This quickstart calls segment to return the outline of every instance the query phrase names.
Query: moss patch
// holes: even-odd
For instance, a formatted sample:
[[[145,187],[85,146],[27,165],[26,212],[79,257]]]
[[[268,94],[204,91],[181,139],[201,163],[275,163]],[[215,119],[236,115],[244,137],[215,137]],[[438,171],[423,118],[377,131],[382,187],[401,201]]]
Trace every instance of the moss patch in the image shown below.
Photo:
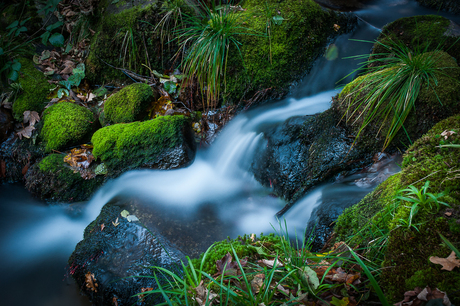
[[[153,96],[153,92],[149,85],[142,83],[137,83],[128,86],[108,98],[104,105],[104,112],[106,123],[126,123],[141,119],[144,111],[149,105],[149,103]]]
[[[438,69],[435,74],[437,83],[433,81],[429,84],[423,83],[417,99],[415,103],[415,107],[406,119],[404,125],[405,130],[400,128],[388,149],[393,150],[398,147],[403,150],[410,145],[412,141],[419,138],[439,121],[446,118],[452,114],[460,111],[460,70],[454,58],[441,51],[422,53],[419,57],[432,57],[435,61],[434,67]],[[388,130],[392,114],[381,130],[382,118],[376,118],[363,130],[358,141],[358,147],[376,150],[381,150]],[[347,112],[348,101],[355,99],[358,101],[364,97],[370,89],[366,89],[366,74],[358,78],[344,87],[342,91],[339,95],[338,108],[342,116]],[[357,134],[365,116],[361,115],[364,110],[364,106],[360,106],[359,110],[348,121],[351,126],[353,133]],[[356,109],[352,108],[348,112],[350,115]],[[383,111],[386,104],[384,104],[379,108]]]
[[[19,60],[22,66],[20,72],[19,82],[23,89],[23,91],[16,100],[13,105],[13,113],[16,120],[22,120],[24,111],[30,110],[31,111],[36,111],[40,113],[44,108],[47,96],[52,86],[47,81],[46,77],[39,71],[35,68],[33,62],[30,60],[23,58]]]
[[[241,43],[240,49],[242,57],[235,46],[231,46],[227,68],[227,91],[229,99],[250,98],[256,91],[264,89],[271,88],[279,95],[287,93],[290,85],[305,75],[312,63],[323,51],[328,38],[343,32],[349,28],[349,20],[346,15],[323,9],[312,0],[290,0],[282,1],[276,0],[262,1],[248,0],[243,3],[245,11],[241,13],[242,25],[252,30],[256,35],[241,35],[237,38]],[[285,19],[279,24],[271,24],[270,41],[266,34],[267,19],[280,16]],[[337,33],[334,29],[334,24],[340,25],[340,29]]]
[[[43,117],[44,125],[40,135],[45,142],[45,147],[46,151],[59,150],[67,146],[74,144],[78,144],[83,141],[89,136],[92,131],[93,122],[94,118],[92,113],[84,107],[68,102],[62,102],[52,106],[45,111]]]
[[[41,199],[55,201],[71,202],[87,200],[97,188],[101,186],[104,180],[101,176],[88,180],[83,179],[79,173],[74,173],[63,160],[65,155],[63,154],[50,154],[32,167],[28,172],[26,176],[26,188],[33,194]]]
[[[404,44],[412,49],[431,51],[438,50],[443,50],[453,57],[460,61],[460,44],[457,37],[454,36],[453,31],[455,25],[449,20],[443,17],[434,15],[426,15],[424,16],[418,16],[401,18],[386,25],[379,36],[378,41],[384,44],[390,39],[397,40],[401,40]],[[375,44],[373,54],[377,54],[385,51],[382,46]]]
[[[93,153],[95,157],[99,158],[110,168],[128,167],[133,168],[145,165],[154,164],[158,156],[167,150],[173,148],[183,140],[183,129],[188,119],[181,115],[179,116],[166,116],[143,122],[137,122],[126,124],[116,124],[99,129],[92,137],[92,142],[94,146]]]
[[[456,115],[442,121],[437,124],[426,134],[412,145],[404,156],[401,172],[393,176],[381,185],[373,192],[356,205],[346,210],[338,220],[336,230],[340,239],[347,239],[353,235],[355,242],[359,242],[357,233],[367,221],[371,220],[382,229],[391,230],[385,254],[384,268],[382,275],[382,285],[388,298],[394,302],[401,300],[405,291],[414,289],[414,286],[431,286],[447,292],[449,297],[453,303],[460,302],[460,278],[458,270],[450,271],[443,271],[440,267],[429,262],[429,256],[447,257],[451,251],[442,241],[438,234],[439,232],[458,248],[460,244],[460,237],[457,226],[460,222],[460,184],[458,184],[460,167],[460,148],[442,148],[438,145],[460,143],[460,115]],[[408,220],[411,203],[405,202],[399,205],[390,218],[382,219],[394,202],[394,198],[398,190],[413,185],[420,189],[426,181],[430,181],[430,193],[448,192],[445,196],[440,199],[450,205],[451,216],[444,214],[445,210],[443,205],[438,213],[435,208],[423,207],[415,217],[412,222],[417,225],[420,232],[400,225],[399,218]],[[456,132],[446,138],[440,134],[447,130]]]

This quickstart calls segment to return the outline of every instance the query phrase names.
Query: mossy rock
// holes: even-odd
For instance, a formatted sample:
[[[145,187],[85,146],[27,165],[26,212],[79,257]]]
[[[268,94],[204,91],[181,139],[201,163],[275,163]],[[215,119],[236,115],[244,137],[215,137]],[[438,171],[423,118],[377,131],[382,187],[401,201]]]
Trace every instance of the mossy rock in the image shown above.
[[[39,162],[33,165],[26,175],[26,188],[35,196],[43,200],[65,202],[73,202],[86,200],[104,183],[104,177],[100,176],[87,180],[83,179],[79,173],[75,173],[64,161],[64,154],[50,154]]]
[[[40,136],[45,143],[45,150],[49,152],[53,150],[60,150],[66,147],[83,143],[89,140],[93,131],[94,123],[94,117],[90,110],[86,108],[70,102],[62,102],[53,105],[44,111],[43,119],[44,123]]]
[[[272,90],[272,96],[282,96],[288,92],[290,85],[301,78],[307,73],[315,59],[322,54],[329,39],[352,28],[355,20],[348,15],[324,9],[311,0],[272,0],[264,1],[248,0],[241,3],[245,11],[240,13],[242,26],[247,27],[249,35],[239,35],[237,38],[240,43],[241,55],[235,46],[231,46],[227,66],[226,90],[228,99],[238,101],[243,98],[248,99],[257,91],[268,89]],[[280,17],[284,19],[276,24],[272,22],[270,30],[270,39],[266,36],[267,18],[272,19],[274,17]],[[336,31],[337,25],[341,28]]]
[[[460,244],[460,187],[458,173],[460,169],[460,148],[443,148],[438,146],[446,144],[460,144],[460,115],[456,115],[442,121],[435,125],[429,132],[419,139],[409,148],[404,156],[401,172],[391,177],[383,183],[356,205],[346,210],[339,218],[335,229],[339,240],[346,240],[353,236],[352,243],[360,243],[365,245],[365,241],[361,241],[357,233],[370,220],[380,229],[391,230],[385,254],[385,260],[381,283],[387,297],[394,302],[403,299],[404,291],[413,290],[415,286],[437,288],[447,293],[451,301],[456,304],[460,301],[460,275],[458,270],[448,271],[441,270],[440,266],[434,264],[429,261],[430,256],[446,257],[452,252],[441,240],[439,233],[446,237],[452,244],[458,248]],[[445,214],[446,210],[445,206],[440,205],[441,209],[420,205],[420,210],[413,220],[419,231],[402,225],[399,219],[409,220],[410,206],[406,201],[403,205],[399,205],[394,213],[389,215],[387,211],[391,208],[398,190],[406,188],[411,184],[420,189],[429,180],[429,192],[434,194],[443,192],[447,192],[440,200],[450,204],[449,214]],[[446,138],[441,135],[445,130],[456,132]]]
[[[24,112],[28,110],[32,111],[36,111],[39,113],[43,110],[47,101],[47,97],[52,87],[48,82],[43,73],[42,73],[34,67],[33,61],[22,58],[18,60],[21,64],[20,76],[18,80],[19,83],[23,89],[23,91],[16,100],[13,105],[13,114],[16,120],[22,121]]]
[[[460,42],[458,39],[460,35],[460,26],[441,16],[431,15],[425,15],[423,16],[417,16],[401,18],[386,25],[379,36],[378,41],[385,45],[390,39],[398,41],[401,41],[412,50],[425,50],[426,52],[438,50],[443,50],[460,62]],[[388,52],[381,45],[375,44],[373,50],[373,54],[378,54],[384,52]]]
[[[107,99],[104,104],[104,111],[105,121],[108,123],[127,123],[142,119],[146,114],[145,110],[149,105],[153,96],[153,92],[150,86],[144,83],[135,83],[124,88]]]
[[[94,146],[93,155],[103,161],[110,170],[131,169],[141,167],[168,169],[181,167],[186,165],[193,160],[195,152],[195,145],[189,119],[181,115],[176,116],[166,116],[143,122],[135,122],[127,124],[117,124],[105,127],[96,131],[91,140]]]
[[[387,150],[391,151],[397,148],[403,150],[415,140],[419,138],[438,122],[460,111],[460,70],[455,59],[448,54],[442,51],[434,51],[417,55],[423,58],[431,57],[436,59],[435,68],[439,68],[435,74],[437,82],[425,83],[421,86],[414,108],[404,122],[404,129],[401,128],[392,141]],[[349,116],[346,121],[353,134],[357,135],[365,117],[365,113],[364,106],[360,105],[358,111],[354,108],[347,109],[349,101],[362,99],[369,91],[366,87],[366,75],[362,75],[357,78],[345,86],[340,94],[335,104],[345,121],[346,113],[351,114],[356,111],[355,116]],[[392,114],[391,112],[389,118],[384,122],[378,117],[365,128],[361,133],[357,142],[357,146],[361,148],[366,148],[375,151],[382,150],[390,125]],[[380,108],[382,111],[387,104],[383,104]]]
[[[96,32],[91,41],[91,51],[86,61],[86,78],[96,84],[113,81],[125,81],[129,79],[122,71],[110,67],[107,63],[115,67],[127,69],[142,75],[151,75],[147,66],[159,71],[172,67],[174,62],[171,60],[178,48],[175,41],[169,43],[166,41],[162,44],[159,30],[154,31],[155,27],[164,16],[161,2],[148,0],[136,0],[134,1],[123,1],[113,4],[109,1],[101,1],[98,6],[100,17],[94,27]]]

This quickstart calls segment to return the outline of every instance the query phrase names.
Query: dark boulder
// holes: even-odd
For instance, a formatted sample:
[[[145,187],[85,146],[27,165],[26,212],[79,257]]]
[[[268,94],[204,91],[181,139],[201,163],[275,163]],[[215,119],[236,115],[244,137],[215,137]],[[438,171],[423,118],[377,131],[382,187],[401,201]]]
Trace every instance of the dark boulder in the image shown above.
[[[106,204],[97,218],[85,229],[84,238],[77,246],[69,259],[70,273],[85,294],[87,294],[94,305],[116,305],[120,306],[136,304],[141,299],[134,295],[141,292],[147,288],[158,289],[157,283],[153,277],[156,270],[149,268],[155,266],[166,268],[179,274],[181,273],[181,261],[185,258],[181,251],[172,246],[153,228],[144,228],[142,221],[142,216],[138,216],[140,221],[129,221],[120,214],[125,207],[119,206],[124,204],[119,202]],[[145,296],[144,303],[154,305],[161,301],[161,297],[157,295]],[[161,284],[165,281],[161,273],[156,273]]]
[[[458,0],[417,0],[420,4],[429,8],[434,9],[438,11],[445,11],[456,14],[460,14],[460,1]]]
[[[317,3],[324,7],[326,7],[334,10],[345,11],[353,11],[361,9],[363,9],[370,0],[313,0]]]
[[[7,139],[9,135],[13,128],[13,118],[9,112],[5,109],[4,108],[0,108],[0,143],[1,143]]]
[[[345,128],[336,124],[341,120],[335,109],[331,108],[325,112],[311,116],[293,117],[287,120],[282,124],[266,132],[265,136],[268,140],[267,146],[258,153],[252,167],[256,179],[264,185],[273,187],[275,193],[289,202],[288,206],[294,203],[312,187],[322,182],[328,181],[340,173],[345,173],[360,169],[371,162],[373,154],[352,147],[353,138],[350,138]]]

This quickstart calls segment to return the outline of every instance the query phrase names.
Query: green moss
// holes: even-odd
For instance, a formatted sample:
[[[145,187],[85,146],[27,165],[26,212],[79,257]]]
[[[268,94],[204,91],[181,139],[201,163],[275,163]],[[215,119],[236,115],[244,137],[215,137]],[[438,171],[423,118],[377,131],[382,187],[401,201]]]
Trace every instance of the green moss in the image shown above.
[[[437,50],[443,50],[459,61],[460,59],[460,45],[457,40],[457,38],[452,34],[450,29],[451,25],[451,21],[443,17],[434,15],[426,15],[424,16],[418,16],[402,18],[386,25],[379,37],[378,40],[384,44],[390,39],[396,39],[401,40],[412,49],[418,48],[420,50],[432,51]],[[377,54],[385,51],[383,47],[375,43],[373,53]]]
[[[81,177],[79,173],[76,173],[63,161],[65,154],[50,154],[44,158],[38,163],[33,166],[28,172],[26,176],[26,188],[35,195],[43,200],[70,202],[87,200],[97,188],[101,186],[104,181],[104,177],[99,176],[95,178],[86,180]]]
[[[24,111],[28,110],[33,111],[41,112],[44,108],[47,97],[52,86],[47,81],[46,77],[39,71],[35,68],[33,62],[30,60],[23,58],[19,60],[21,64],[20,76],[18,80],[22,87],[23,91],[16,100],[13,105],[13,112],[15,119],[22,120]]]
[[[244,94],[250,94],[260,90],[270,88],[281,94],[286,93],[290,84],[304,76],[312,63],[322,52],[328,38],[336,34],[334,24],[340,25],[342,30],[347,28],[347,19],[342,15],[323,9],[312,0],[290,0],[282,1],[274,0],[264,1],[248,0],[243,3],[245,11],[241,13],[242,26],[249,27],[251,35],[241,35],[237,38],[241,43],[240,49],[242,56],[242,60],[239,52],[235,46],[231,46],[227,68],[227,90],[229,99],[238,99],[243,98]],[[267,20],[275,16],[282,16],[284,19],[281,24],[276,25],[272,23],[271,27],[270,40],[266,35]],[[266,4],[270,8],[267,13]]]
[[[431,57],[435,62],[434,66],[436,69],[434,80],[429,83],[423,83],[415,103],[415,107],[405,120],[404,125],[404,129],[400,129],[394,138],[388,149],[393,150],[396,148],[403,150],[411,144],[410,141],[417,139],[429,130],[436,123],[442,119],[446,118],[452,114],[460,111],[460,104],[458,103],[460,98],[460,70],[454,58],[442,51],[436,51],[417,55],[422,58]],[[391,113],[385,124],[381,118],[374,119],[363,131],[357,143],[358,147],[370,150],[380,150],[383,146],[384,140],[389,128],[392,115]],[[339,96],[338,108],[341,114],[351,114],[355,111],[354,107],[348,110],[348,103],[353,100],[358,101],[364,97],[369,91],[366,82],[366,74],[359,77],[344,87]],[[357,105],[359,108],[355,115],[348,118],[348,122],[354,134],[357,134],[364,120],[362,113],[365,107]],[[380,107],[381,111],[387,106],[383,103]]]
[[[96,27],[96,32],[91,41],[91,52],[86,61],[86,76],[89,80],[98,84],[105,81],[120,80],[125,80],[129,78],[119,70],[111,68],[107,63],[116,67],[128,69],[142,75],[150,75],[150,71],[145,65],[157,70],[161,71],[163,67],[173,67],[174,63],[171,61],[177,49],[176,41],[170,43],[166,46],[161,46],[161,40],[159,36],[160,31],[154,31],[155,27],[163,16],[157,1],[145,6],[139,5],[129,8],[112,8],[104,13]]]
[[[141,119],[140,117],[148,106],[153,96],[152,90],[148,84],[140,83],[135,83],[124,88],[107,99],[107,100],[104,104],[104,109],[105,119],[109,123],[126,123]]]
[[[215,274],[217,272],[216,261],[221,260],[227,253],[231,253],[233,260],[235,258],[232,250],[232,246],[240,260],[246,257],[252,257],[257,254],[257,248],[267,253],[274,254],[275,253],[281,254],[283,251],[283,247],[281,239],[278,235],[271,234],[266,236],[262,234],[255,243],[251,239],[249,236],[245,235],[236,239],[229,239],[217,242],[213,245],[211,251],[208,253],[203,265],[203,271],[211,275]],[[203,260],[204,254],[203,252],[198,259],[192,259],[192,263],[195,268],[199,269]]]
[[[154,163],[157,157],[166,150],[175,147],[181,140],[182,128],[188,119],[181,115],[177,116],[166,116],[143,122],[137,122],[126,124],[117,124],[100,129],[92,136],[92,142],[94,146],[93,153],[95,157],[100,158],[110,168],[131,166],[129,167],[137,167],[142,165]]]
[[[413,220],[420,232],[400,225],[399,219],[408,219],[411,203],[405,202],[390,214],[386,214],[386,208],[390,207],[398,190],[405,188],[409,185],[413,185],[420,189],[426,181],[430,181],[429,193],[449,192],[439,200],[449,203],[455,213],[460,209],[460,184],[458,184],[460,167],[460,148],[440,148],[439,144],[454,143],[460,143],[460,114],[444,120],[435,125],[430,131],[414,143],[406,152],[402,166],[402,171],[378,186],[374,192],[364,198],[361,202],[345,211],[343,215],[339,217],[336,228],[340,240],[353,236],[355,242],[361,242],[357,233],[370,218],[380,229],[390,230],[389,239],[387,245],[381,283],[387,297],[394,302],[401,300],[405,291],[413,290],[415,286],[426,286],[435,287],[447,292],[452,302],[460,302],[460,277],[458,271],[444,271],[429,261],[430,256],[447,257],[451,251],[447,246],[442,243],[439,233],[443,235],[456,246],[460,245],[459,227],[456,213],[450,220],[445,216],[443,206],[439,212],[434,208],[422,207]],[[440,134],[446,130],[456,132],[446,138]],[[381,218],[385,215],[390,217]]]
[[[43,140],[45,141],[46,151],[59,150],[72,144],[77,144],[90,134],[92,130],[93,120],[93,116],[91,112],[84,107],[68,102],[62,102],[52,106],[45,111],[43,117],[44,125],[40,135]]]

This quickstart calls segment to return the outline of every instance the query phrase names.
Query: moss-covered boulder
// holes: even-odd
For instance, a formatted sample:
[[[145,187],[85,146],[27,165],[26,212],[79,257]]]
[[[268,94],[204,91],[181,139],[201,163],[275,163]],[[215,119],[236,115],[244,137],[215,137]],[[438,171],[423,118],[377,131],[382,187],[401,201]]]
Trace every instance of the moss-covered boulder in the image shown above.
[[[460,70],[455,59],[443,51],[433,51],[418,55],[421,59],[428,58],[435,61],[434,68],[438,69],[435,73],[437,83],[433,81],[429,83],[424,82],[421,86],[414,108],[404,122],[404,129],[401,128],[392,141],[388,149],[393,150],[398,146],[402,151],[415,140],[419,138],[438,122],[460,111]],[[365,104],[358,104],[354,101],[361,101],[369,91],[368,84],[366,80],[367,74],[359,77],[344,87],[337,100],[336,104],[343,119],[348,125],[353,134],[357,135],[365,117],[370,112],[365,108]],[[375,151],[381,150],[384,145],[386,136],[389,130],[393,113],[392,111],[384,123],[382,118],[377,116],[360,134],[356,144],[360,147]],[[378,112],[382,113],[388,102],[381,104]]]
[[[141,293],[144,288],[158,289],[158,283],[165,287],[168,283],[163,273],[156,273],[157,281],[155,279],[153,266],[162,267],[180,275],[182,270],[181,261],[185,262],[185,257],[183,253],[172,245],[153,227],[144,225],[144,219],[142,215],[135,216],[140,220],[130,222],[120,214],[125,207],[125,203],[119,202],[112,202],[105,205],[98,216],[85,230],[83,240],[79,242],[69,259],[69,264],[72,276],[82,290],[90,299],[94,305],[112,306],[115,300],[117,305],[129,305],[140,304],[139,299],[135,294]],[[161,294],[152,294],[145,297],[142,304],[151,305],[157,305],[163,301]],[[88,275],[92,276],[97,287],[86,286]]]
[[[460,34],[460,26],[457,24],[441,16],[431,15],[426,15],[422,16],[417,16],[401,18],[386,25],[377,39],[383,44],[387,44],[390,39],[395,40],[400,40],[411,49],[425,50],[426,52],[438,50],[443,50],[460,62],[460,41],[458,41]],[[373,54],[378,54],[384,52],[388,52],[382,45],[375,44],[373,50]]]
[[[99,84],[105,81],[120,80],[127,80],[128,78],[122,71],[115,69],[107,64],[120,68],[128,69],[142,75],[151,75],[147,66],[160,71],[173,66],[173,57],[177,49],[176,42],[161,41],[159,29],[155,30],[156,26],[164,16],[162,9],[163,2],[148,0],[131,1],[102,1],[98,3],[97,13],[100,17],[93,26],[96,32],[91,41],[91,51],[86,61],[86,78],[92,82]]]
[[[124,88],[107,99],[104,104],[104,121],[107,123],[127,123],[142,119],[146,114],[145,110],[149,105],[153,96],[152,88],[147,84],[143,83],[135,83]]]
[[[417,0],[420,4],[429,8],[439,11],[439,10],[443,11],[447,11],[456,14],[460,14],[460,1],[456,0]]]
[[[458,173],[460,169],[460,148],[439,146],[447,144],[460,144],[460,114],[441,121],[426,134],[412,145],[405,154],[401,172],[391,177],[356,205],[346,210],[337,220],[336,231],[339,240],[348,240],[352,237],[351,243],[364,245],[375,237],[368,236],[363,241],[363,228],[370,220],[374,224],[372,228],[374,232],[378,228],[389,234],[388,241],[384,252],[385,256],[382,283],[386,296],[393,301],[402,300],[404,292],[417,286],[421,287],[428,286],[446,291],[452,303],[457,304],[460,300],[460,274],[457,268],[452,271],[441,270],[441,266],[429,262],[429,256],[447,257],[452,251],[442,241],[439,234],[444,235],[457,249],[460,243],[460,187]],[[418,213],[412,218],[412,222],[419,230],[408,226],[412,203],[406,202],[395,205],[395,197],[400,190],[412,185],[419,189],[429,180],[429,188],[427,192],[434,194],[445,193],[439,200],[449,204],[450,208],[440,204],[439,210],[435,204],[419,204]]]
[[[238,39],[240,44],[241,55],[235,46],[231,46],[227,67],[227,80],[226,88],[229,100],[250,99],[255,92],[271,88],[273,96],[281,96],[287,93],[290,85],[305,75],[314,61],[323,51],[329,39],[352,28],[354,24],[352,19],[347,15],[322,8],[312,0],[270,0],[266,1],[248,0],[241,3],[245,11],[240,13],[242,26],[249,28],[249,35],[239,35]],[[271,22],[270,28],[270,37],[264,35],[267,30],[267,23],[277,17],[278,22]]]
[[[118,171],[142,167],[165,169],[169,169],[181,167],[189,164],[194,158],[196,148],[193,133],[189,119],[181,115],[176,116],[166,116],[143,122],[135,122],[127,124],[116,124],[99,129],[93,136],[91,140],[94,146],[93,155],[101,160],[113,171]]]
[[[18,80],[23,90],[16,100],[13,105],[13,114],[16,120],[22,120],[24,111],[30,110],[31,111],[36,111],[39,113],[43,110],[47,101],[47,97],[52,87],[48,82],[44,74],[35,68],[33,62],[30,60],[23,58],[19,60],[21,64],[20,76]]]
[[[104,176],[98,176],[95,178],[86,180],[81,177],[80,173],[75,173],[64,161],[64,154],[50,154],[40,161],[34,164],[25,176],[26,182],[26,187],[34,196],[43,200],[66,202],[73,202],[87,200],[97,188],[101,186],[104,181]]]
[[[44,124],[40,134],[45,144],[45,149],[48,153],[53,150],[60,150],[66,147],[83,143],[89,140],[93,131],[94,123],[95,122],[93,114],[86,108],[70,102],[61,102],[50,107],[44,111],[43,120]]]

